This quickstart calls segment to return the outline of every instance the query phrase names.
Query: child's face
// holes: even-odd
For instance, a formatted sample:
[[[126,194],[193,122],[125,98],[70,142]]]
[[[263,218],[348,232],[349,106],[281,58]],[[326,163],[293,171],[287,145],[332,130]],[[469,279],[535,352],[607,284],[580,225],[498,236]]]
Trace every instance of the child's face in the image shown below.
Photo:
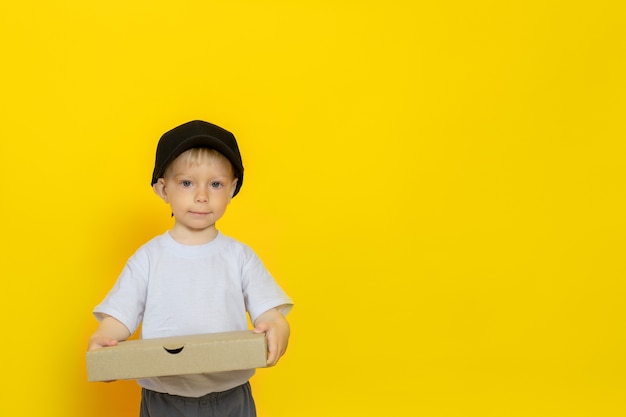
[[[190,163],[186,157],[178,157],[168,168],[164,177],[158,180],[154,187],[155,192],[170,206],[176,222],[172,231],[180,236],[189,236],[203,232],[211,234],[216,231],[215,224],[224,214],[234,192],[237,179],[233,177],[233,172],[230,162],[224,158],[213,158],[203,157],[196,163]]]

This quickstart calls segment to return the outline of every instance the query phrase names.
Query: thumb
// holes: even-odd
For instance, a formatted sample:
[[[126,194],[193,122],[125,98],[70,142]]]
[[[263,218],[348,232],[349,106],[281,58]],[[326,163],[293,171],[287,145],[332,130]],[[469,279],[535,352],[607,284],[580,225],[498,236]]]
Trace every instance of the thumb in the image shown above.
[[[262,322],[255,326],[255,327],[253,330],[254,333],[263,333],[267,332],[270,328],[269,323],[265,322]]]
[[[98,336],[92,338],[89,343],[88,349],[89,351],[97,349],[103,347],[111,346],[115,346],[119,343],[116,339],[103,336]]]

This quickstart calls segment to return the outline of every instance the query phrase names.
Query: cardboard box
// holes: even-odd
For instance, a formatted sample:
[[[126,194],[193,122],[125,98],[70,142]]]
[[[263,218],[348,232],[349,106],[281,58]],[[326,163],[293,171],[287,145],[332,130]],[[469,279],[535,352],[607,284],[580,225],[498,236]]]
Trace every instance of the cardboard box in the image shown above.
[[[265,367],[267,351],[265,334],[256,334],[251,331],[236,331],[230,332],[162,338],[122,341],[116,346],[106,347],[91,351],[86,354],[88,381],[105,381],[163,376],[207,373]]]

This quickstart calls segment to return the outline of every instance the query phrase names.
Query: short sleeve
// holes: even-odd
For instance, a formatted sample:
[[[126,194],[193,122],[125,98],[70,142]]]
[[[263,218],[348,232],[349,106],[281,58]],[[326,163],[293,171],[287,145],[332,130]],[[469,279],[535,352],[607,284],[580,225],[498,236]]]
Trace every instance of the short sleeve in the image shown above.
[[[131,334],[135,332],[142,320],[145,307],[147,290],[148,263],[144,254],[138,252],[130,258],[114,285],[102,302],[95,307],[93,312],[97,319],[101,319],[100,314],[106,314],[113,317],[121,322],[127,327]]]

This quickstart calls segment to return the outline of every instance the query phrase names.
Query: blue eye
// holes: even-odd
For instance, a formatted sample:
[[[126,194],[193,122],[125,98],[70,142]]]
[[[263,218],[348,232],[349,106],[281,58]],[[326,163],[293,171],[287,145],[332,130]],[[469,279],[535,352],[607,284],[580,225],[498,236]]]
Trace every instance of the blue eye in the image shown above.
[[[181,185],[184,187],[190,187],[191,185],[191,181],[186,180],[182,180],[184,181],[181,181]]]
[[[215,181],[211,183],[211,187],[214,188],[220,188],[222,187],[222,183],[218,181]]]

